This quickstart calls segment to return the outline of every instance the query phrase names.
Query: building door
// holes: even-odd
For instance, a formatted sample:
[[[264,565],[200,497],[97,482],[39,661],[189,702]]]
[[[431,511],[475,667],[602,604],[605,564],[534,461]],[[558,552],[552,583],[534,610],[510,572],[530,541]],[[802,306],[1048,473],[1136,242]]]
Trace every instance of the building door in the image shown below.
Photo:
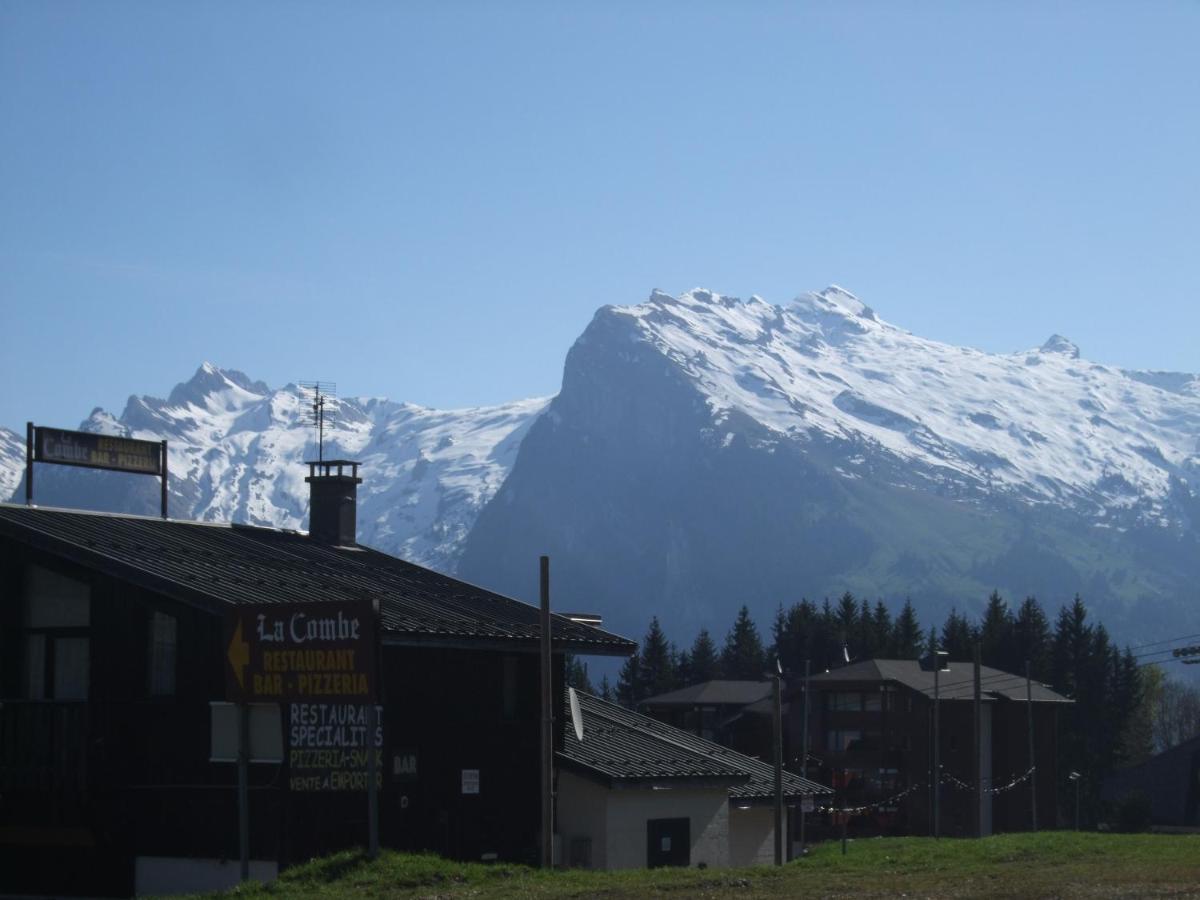
[[[663,866],[681,866],[685,867],[690,865],[690,818],[678,818],[647,820],[647,866],[651,868]]]

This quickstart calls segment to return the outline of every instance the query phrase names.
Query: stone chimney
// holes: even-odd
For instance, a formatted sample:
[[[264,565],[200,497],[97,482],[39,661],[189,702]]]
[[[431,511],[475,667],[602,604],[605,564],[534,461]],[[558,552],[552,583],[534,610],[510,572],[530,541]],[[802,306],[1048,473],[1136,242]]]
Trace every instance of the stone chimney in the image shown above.
[[[356,505],[357,485],[363,481],[357,474],[359,462],[344,460],[306,461],[311,473],[304,479],[310,486],[310,515],[309,534],[312,541],[324,544],[348,546],[356,544]]]

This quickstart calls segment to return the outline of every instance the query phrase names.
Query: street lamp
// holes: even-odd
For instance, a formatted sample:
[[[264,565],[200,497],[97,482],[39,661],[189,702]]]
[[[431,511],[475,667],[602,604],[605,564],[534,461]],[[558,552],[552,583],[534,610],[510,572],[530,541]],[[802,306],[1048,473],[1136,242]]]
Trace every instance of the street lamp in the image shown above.
[[[1076,771],[1071,771],[1068,776],[1069,780],[1075,784],[1075,829],[1078,833],[1080,829],[1080,784],[1082,777],[1080,773]]]

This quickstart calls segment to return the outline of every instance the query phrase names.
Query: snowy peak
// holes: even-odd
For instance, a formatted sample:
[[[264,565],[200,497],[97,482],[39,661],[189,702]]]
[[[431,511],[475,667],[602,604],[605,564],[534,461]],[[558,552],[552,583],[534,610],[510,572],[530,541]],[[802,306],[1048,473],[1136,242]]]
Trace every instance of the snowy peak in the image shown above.
[[[271,391],[263,382],[252,381],[244,373],[231,369],[222,369],[209,362],[203,362],[189,381],[176,385],[165,404],[172,407],[185,407],[191,405],[205,407],[215,402],[227,409],[247,402],[266,397]]]
[[[848,291],[836,285],[832,285],[824,290],[816,293],[807,293],[799,295],[792,303],[795,308],[822,316],[838,316],[858,318],[874,322],[880,321],[874,310]]]
[[[1080,350],[1078,346],[1064,336],[1057,334],[1053,334],[1044,342],[1040,348],[1040,352],[1045,353],[1051,353],[1063,355],[1073,359],[1080,359]]]

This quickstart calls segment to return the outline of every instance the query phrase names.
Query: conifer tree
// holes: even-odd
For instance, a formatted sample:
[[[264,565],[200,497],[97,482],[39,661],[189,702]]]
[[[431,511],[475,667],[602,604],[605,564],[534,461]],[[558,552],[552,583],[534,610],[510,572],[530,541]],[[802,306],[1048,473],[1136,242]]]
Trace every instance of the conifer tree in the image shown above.
[[[677,687],[684,687],[693,684],[691,658],[689,651],[680,651],[672,644],[672,655],[674,667],[674,682]]]
[[[816,672],[829,667],[819,649],[824,641],[822,623],[816,606],[805,598],[788,608],[784,615],[781,628],[777,618],[775,641],[773,652],[780,660],[786,671],[792,673],[802,673],[805,660],[809,660]]]
[[[839,644],[848,644],[854,639],[856,626],[859,619],[859,613],[857,601],[848,590],[841,597],[834,615],[836,624],[839,632],[838,638]],[[839,645],[839,656],[841,652]]]
[[[594,694],[595,690],[589,679],[587,664],[583,662],[573,654],[567,654],[564,661],[565,665],[565,675],[567,685],[585,693]]]
[[[689,666],[690,684],[702,683],[719,677],[719,660],[716,646],[707,629],[702,628],[696,637],[689,654]]]
[[[904,605],[893,626],[890,653],[899,659],[916,659],[922,655],[922,631],[913,606],[911,600],[906,598]]]
[[[1056,622],[1052,651],[1051,670],[1052,680],[1056,689],[1070,697],[1076,697],[1086,678],[1085,663],[1091,647],[1093,629],[1087,622],[1086,608],[1077,594],[1071,605],[1062,607]]]
[[[1014,619],[1006,603],[997,591],[993,591],[989,598],[980,629],[979,637],[983,664],[1012,672],[1019,672],[1018,666],[1023,664],[1015,659]]]
[[[875,606],[873,614],[872,631],[873,644],[870,651],[869,658],[890,658],[895,655],[892,640],[892,622],[889,610],[882,600],[878,600]]]
[[[670,646],[661,627],[657,616],[653,616],[641,646],[639,674],[640,684],[638,701],[664,693],[675,689],[675,668]]]
[[[1024,664],[1026,660],[1030,661],[1032,678],[1040,682],[1050,682],[1052,675],[1050,668],[1051,644],[1050,627],[1046,616],[1035,596],[1029,596],[1020,606],[1013,625],[1014,657],[1019,668],[1012,670],[1019,674],[1024,674]]]
[[[855,632],[848,642],[849,654],[853,660],[869,659],[874,656],[874,648],[876,643],[874,631],[874,620],[869,602],[864,598],[859,603],[859,609]]]
[[[608,702],[615,702],[615,696],[607,674],[602,676],[598,689],[597,697]]]
[[[968,619],[953,608],[943,627],[941,635],[941,649],[949,652],[949,660],[960,661],[967,661],[973,659],[976,634]]]
[[[756,626],[750,617],[747,606],[743,605],[740,610],[733,626],[727,636],[721,656],[721,670],[723,678],[739,680],[761,680],[765,669],[765,652]]]
[[[619,674],[615,692],[616,702],[629,709],[635,709],[638,702],[643,699],[640,653],[635,651],[624,663]]]

